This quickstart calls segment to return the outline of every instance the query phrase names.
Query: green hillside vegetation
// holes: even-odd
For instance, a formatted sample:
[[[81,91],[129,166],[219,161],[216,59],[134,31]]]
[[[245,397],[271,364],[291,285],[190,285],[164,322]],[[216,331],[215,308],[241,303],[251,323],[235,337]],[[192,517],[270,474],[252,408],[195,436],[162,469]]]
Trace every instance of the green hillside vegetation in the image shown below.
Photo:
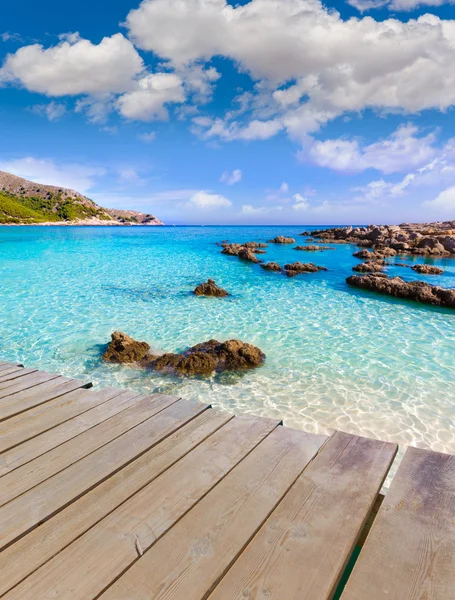
[[[110,220],[110,217],[105,212],[94,205],[93,206],[73,198],[68,198],[64,199],[59,195],[53,195],[49,193],[46,198],[38,197],[27,197],[17,196],[5,191],[0,191],[0,224],[12,224],[72,221],[76,221],[96,217],[103,220]]]

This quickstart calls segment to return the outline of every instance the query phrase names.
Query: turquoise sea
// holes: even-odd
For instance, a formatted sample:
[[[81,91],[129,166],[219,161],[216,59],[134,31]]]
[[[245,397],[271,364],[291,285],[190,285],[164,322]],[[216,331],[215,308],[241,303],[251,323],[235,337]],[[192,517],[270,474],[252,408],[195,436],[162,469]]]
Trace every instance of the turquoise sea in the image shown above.
[[[95,384],[125,387],[146,393],[165,392],[202,400],[231,411],[283,418],[286,425],[324,433],[334,427],[353,433],[455,453],[455,312],[383,297],[349,288],[344,282],[358,260],[351,257],[356,248],[345,244],[323,253],[296,252],[292,246],[270,245],[263,258],[280,262],[313,262],[328,267],[329,271],[289,278],[221,254],[216,241],[263,241],[280,234],[294,236],[299,244],[306,241],[298,234],[312,228],[298,227],[206,227],[122,228],[100,227],[0,227],[0,360],[20,360],[27,366],[92,380]],[[99,358],[114,329],[121,330],[161,351],[177,351],[211,338],[239,338],[259,346],[267,355],[265,366],[242,376],[227,375],[209,380],[180,380],[123,366],[105,365]],[[225,299],[197,298],[189,292],[209,276],[233,295]],[[428,261],[445,267],[445,275],[425,277],[427,281],[455,288],[455,259]],[[404,267],[388,267],[387,272],[414,279],[423,277]]]

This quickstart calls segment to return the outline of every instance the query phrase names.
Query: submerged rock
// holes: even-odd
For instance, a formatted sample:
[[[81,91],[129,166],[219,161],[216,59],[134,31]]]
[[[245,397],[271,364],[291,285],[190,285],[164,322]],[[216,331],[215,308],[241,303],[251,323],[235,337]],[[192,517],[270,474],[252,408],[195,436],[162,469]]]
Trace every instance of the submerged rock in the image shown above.
[[[442,274],[445,272],[442,268],[435,266],[422,264],[418,264],[411,267],[411,269],[421,274],[431,274],[435,275]]]
[[[359,272],[379,272],[383,271],[384,261],[375,261],[371,260],[373,261],[369,261],[354,266],[352,270]]]
[[[269,243],[282,244],[291,244],[295,243],[295,239],[290,237],[280,236],[276,236],[276,237],[270,240],[269,241],[268,239]]]
[[[451,308],[455,308],[455,289],[447,289],[432,285],[422,281],[414,281],[406,282],[399,277],[390,278],[382,273],[377,274],[363,275],[353,275],[345,279],[348,285],[368,290],[374,291],[378,293],[416,301],[432,305]]]
[[[274,271],[278,272],[282,271],[282,268],[278,263],[274,262],[270,262],[259,265],[262,267],[260,268],[262,268],[269,271]]]
[[[296,246],[293,250],[304,251],[314,252],[319,251],[331,250],[335,249],[328,246],[309,245],[307,246]]]
[[[294,262],[296,263],[286,264],[284,267],[286,274],[290,277],[303,273],[312,273],[320,271],[327,271],[328,269],[324,267],[316,265],[313,263],[308,263]]]
[[[199,284],[195,289],[193,293],[197,296],[205,296],[220,297],[224,297],[229,295],[227,291],[220,287],[216,285],[215,281],[212,279],[208,279],[207,282]]]
[[[116,331],[111,334],[111,340],[106,351],[102,357],[105,362],[118,363],[131,363],[138,362],[147,357],[151,346],[145,342],[139,342],[122,332]]]

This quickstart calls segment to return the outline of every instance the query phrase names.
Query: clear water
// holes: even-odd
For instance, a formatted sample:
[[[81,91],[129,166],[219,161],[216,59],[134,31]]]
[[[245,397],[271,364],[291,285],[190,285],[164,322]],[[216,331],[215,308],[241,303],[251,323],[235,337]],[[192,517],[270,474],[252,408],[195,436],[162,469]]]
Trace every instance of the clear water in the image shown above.
[[[69,376],[89,379],[102,386],[111,385],[145,392],[165,392],[201,400],[234,412],[245,412],[284,419],[285,425],[323,433],[335,428],[382,439],[455,453],[455,367],[454,362],[455,312],[387,298],[349,288],[344,282],[357,260],[352,257],[353,246],[337,245],[335,250],[322,253],[297,252],[290,246],[270,245],[263,258],[280,262],[312,261],[327,267],[329,271],[289,278],[221,254],[215,242],[225,239],[232,241],[265,240],[279,234],[291,235],[303,244],[306,239],[297,237],[304,227],[268,227],[66,228],[0,228],[0,357]],[[180,380],[122,366],[104,365],[100,359],[103,348],[116,328],[163,351],[177,351],[208,339],[239,338],[259,346],[267,355],[265,366],[242,377],[230,376],[208,380]],[[445,275],[423,277],[406,268],[390,267],[387,272],[414,279],[418,278],[455,288],[455,259],[432,261],[446,268]],[[225,299],[196,298],[189,291],[210,276],[233,295]]]

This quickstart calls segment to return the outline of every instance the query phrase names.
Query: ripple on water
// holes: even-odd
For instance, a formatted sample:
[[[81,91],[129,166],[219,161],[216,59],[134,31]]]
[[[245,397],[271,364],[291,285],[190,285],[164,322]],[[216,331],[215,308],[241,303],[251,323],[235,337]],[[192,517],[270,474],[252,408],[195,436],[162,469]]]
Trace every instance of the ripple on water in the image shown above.
[[[158,229],[62,228],[4,228],[0,230],[0,274],[2,282],[2,309],[0,313],[0,354],[4,359],[15,360],[70,376],[90,377],[97,384],[132,388],[144,393],[163,392],[201,400],[234,412],[246,412],[285,420],[286,425],[316,432],[329,432],[336,427],[352,433],[443,451],[455,452],[455,371],[453,361],[454,313],[373,295],[346,287],[344,280],[358,261],[352,257],[353,248],[344,244],[310,259],[330,270],[292,279],[222,255],[215,242],[222,239],[237,241],[268,239],[280,233],[296,237],[302,228],[173,228]],[[240,377],[219,377],[208,380],[179,380],[130,368],[101,364],[100,351],[114,329],[121,329],[163,351],[178,351],[209,338],[240,338],[262,347],[268,358],[263,368]],[[188,293],[209,276],[233,295],[226,299],[200,299]],[[282,263],[295,261],[293,248],[270,245],[264,258]],[[444,260],[445,274],[430,281],[455,288],[455,261]],[[397,274],[409,276],[407,268]]]

